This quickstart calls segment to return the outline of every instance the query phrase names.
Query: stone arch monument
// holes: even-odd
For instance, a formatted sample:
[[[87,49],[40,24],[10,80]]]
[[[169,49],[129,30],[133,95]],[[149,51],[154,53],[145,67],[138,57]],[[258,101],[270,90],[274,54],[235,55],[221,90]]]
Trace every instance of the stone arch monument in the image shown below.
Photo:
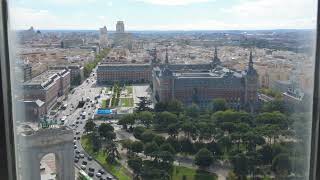
[[[73,131],[67,127],[63,126],[64,127],[42,129],[36,130],[30,130],[19,133],[18,138],[18,153],[19,157],[18,159],[20,167],[18,167],[18,172],[21,177],[20,179],[27,180],[41,180],[40,169],[40,162],[43,157],[48,154],[52,153],[55,155],[56,171],[57,172],[56,179],[59,180],[75,180],[75,175],[73,163],[74,154],[73,141]]]

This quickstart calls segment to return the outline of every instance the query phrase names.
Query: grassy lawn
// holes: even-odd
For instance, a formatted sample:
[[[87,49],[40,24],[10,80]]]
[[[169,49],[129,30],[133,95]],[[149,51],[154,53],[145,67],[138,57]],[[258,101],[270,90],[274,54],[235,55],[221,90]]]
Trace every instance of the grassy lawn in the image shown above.
[[[124,107],[132,107],[133,105],[133,98],[121,98],[121,106]]]
[[[120,180],[128,180],[132,179],[130,176],[128,171],[119,163],[113,164],[108,164],[110,163],[106,162],[105,153],[101,150],[98,152],[93,152],[92,148],[92,144],[87,136],[82,136],[81,139],[81,143],[84,149],[90,154],[101,164],[102,164],[105,169],[109,172],[115,176]]]
[[[186,180],[216,180],[218,179],[216,174],[213,174],[205,171],[192,169],[190,168],[179,166],[174,166],[173,172],[172,175],[172,180],[182,180],[184,175],[186,178]]]
[[[105,99],[102,100],[102,105],[101,105],[103,109],[107,108],[107,100]]]

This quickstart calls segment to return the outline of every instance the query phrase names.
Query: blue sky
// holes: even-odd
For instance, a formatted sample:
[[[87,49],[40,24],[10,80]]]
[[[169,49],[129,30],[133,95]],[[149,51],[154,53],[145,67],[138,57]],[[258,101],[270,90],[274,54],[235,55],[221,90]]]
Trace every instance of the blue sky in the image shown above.
[[[97,29],[102,26],[106,25],[109,30],[114,30],[117,19],[125,21],[125,28],[128,30],[223,30],[266,29],[302,29],[315,27],[316,5],[316,0],[12,0],[10,5],[11,27],[15,29],[26,29],[32,25],[37,29]]]

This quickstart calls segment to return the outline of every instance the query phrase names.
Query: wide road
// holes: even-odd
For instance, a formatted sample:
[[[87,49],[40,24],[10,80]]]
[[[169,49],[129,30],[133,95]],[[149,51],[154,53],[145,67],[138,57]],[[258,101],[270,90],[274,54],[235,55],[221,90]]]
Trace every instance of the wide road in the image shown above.
[[[112,175],[105,170],[100,164],[93,159],[92,160],[88,159],[89,156],[84,150],[80,143],[80,138],[84,132],[84,127],[87,120],[91,118],[96,109],[98,104],[96,104],[95,97],[100,94],[101,88],[95,86],[96,82],[95,76],[91,73],[90,77],[83,82],[80,86],[74,88],[74,93],[70,93],[67,100],[63,102],[69,104],[65,110],[60,110],[55,117],[60,124],[62,117],[66,116],[66,121],[65,119],[64,125],[68,126],[74,130],[75,144],[75,156],[83,156],[83,158],[79,158],[79,161],[74,165],[80,168],[85,163],[86,163],[84,171],[88,174],[90,168],[94,168],[94,175],[91,179],[98,180],[110,178],[115,179]],[[83,100],[87,103],[81,108],[77,108],[78,103]],[[96,177],[96,175],[100,169],[103,169],[105,173],[100,177]],[[82,112],[86,112],[86,115],[84,119],[80,116]],[[87,101],[87,98],[91,99]],[[76,153],[77,150],[80,153]],[[94,69],[94,74],[96,74]]]

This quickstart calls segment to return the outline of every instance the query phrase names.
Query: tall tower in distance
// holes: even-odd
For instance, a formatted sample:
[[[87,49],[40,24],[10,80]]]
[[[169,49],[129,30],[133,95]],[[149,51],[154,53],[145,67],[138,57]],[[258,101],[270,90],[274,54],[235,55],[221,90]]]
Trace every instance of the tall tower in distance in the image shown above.
[[[123,21],[117,21],[116,28],[116,32],[119,33],[124,33],[125,32],[124,23]]]
[[[248,106],[250,109],[252,112],[258,100],[257,90],[258,88],[258,74],[256,70],[255,70],[253,66],[253,62],[252,49],[250,52],[249,58],[248,69],[246,70],[245,81],[245,102]]]
[[[101,48],[105,48],[108,47],[108,43],[107,30],[106,26],[102,27],[104,28],[100,28],[99,41],[100,46]]]
[[[212,68],[216,67],[217,65],[221,65],[221,62],[219,58],[218,57],[217,47],[215,47],[214,52],[214,56],[211,63]]]

